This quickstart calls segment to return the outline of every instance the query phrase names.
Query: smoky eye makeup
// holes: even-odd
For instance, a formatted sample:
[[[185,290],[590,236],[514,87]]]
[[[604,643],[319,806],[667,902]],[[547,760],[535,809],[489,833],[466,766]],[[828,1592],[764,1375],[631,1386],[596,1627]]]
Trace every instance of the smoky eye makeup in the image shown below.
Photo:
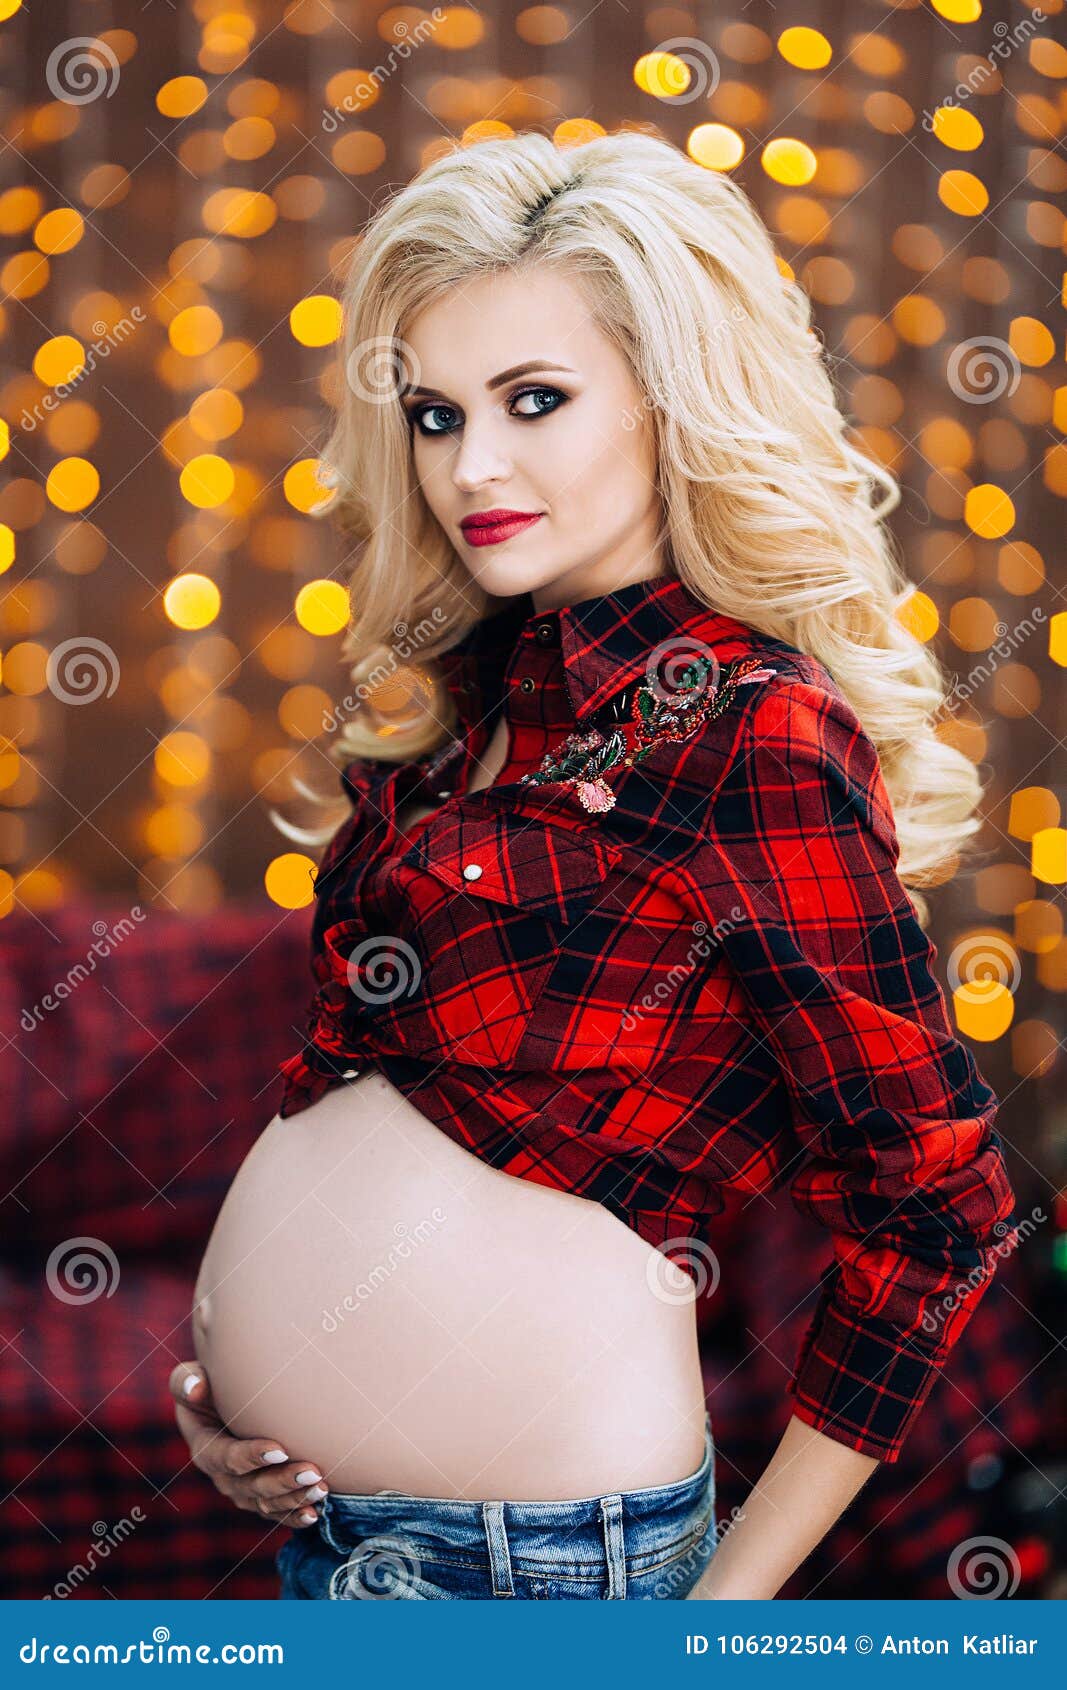
[[[556,411],[571,400],[571,395],[552,383],[540,383],[527,381],[508,394],[505,402],[512,416],[521,421],[535,421]],[[433,416],[435,412],[451,413],[455,416],[463,416],[460,408],[448,401],[430,399],[404,406],[408,426],[413,430],[417,429],[426,438],[440,437],[452,433],[457,423],[439,427],[427,426],[424,419]],[[514,409],[520,401],[533,401],[521,409]]]

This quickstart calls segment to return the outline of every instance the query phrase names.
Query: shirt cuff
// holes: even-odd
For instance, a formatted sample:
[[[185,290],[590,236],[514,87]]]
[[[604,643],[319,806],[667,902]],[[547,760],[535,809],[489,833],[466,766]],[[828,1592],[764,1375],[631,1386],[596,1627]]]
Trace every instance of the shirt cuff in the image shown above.
[[[826,1287],[802,1341],[787,1389],[797,1418],[846,1446],[890,1464],[898,1461],[904,1441],[946,1361],[949,1350],[924,1348],[914,1337],[879,1319],[845,1309]]]

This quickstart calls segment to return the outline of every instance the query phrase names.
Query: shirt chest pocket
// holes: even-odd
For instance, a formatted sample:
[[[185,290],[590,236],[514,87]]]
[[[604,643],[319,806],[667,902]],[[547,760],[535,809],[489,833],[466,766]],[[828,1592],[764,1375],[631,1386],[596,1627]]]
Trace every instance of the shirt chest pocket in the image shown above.
[[[531,1023],[571,925],[582,919],[623,852],[592,832],[479,801],[477,796],[442,810],[402,855],[384,866],[367,907],[371,934],[361,940],[372,973],[384,970],[404,986],[371,1006],[375,1038],[390,1049],[424,1058],[500,1067],[510,1065]],[[348,966],[349,985],[360,991],[359,976]]]

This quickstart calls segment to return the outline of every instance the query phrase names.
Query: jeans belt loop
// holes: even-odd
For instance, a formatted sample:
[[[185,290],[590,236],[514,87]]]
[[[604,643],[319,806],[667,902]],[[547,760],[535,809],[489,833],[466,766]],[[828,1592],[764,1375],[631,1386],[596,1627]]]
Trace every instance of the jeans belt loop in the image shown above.
[[[600,1505],[603,1522],[608,1578],[607,1599],[626,1599],[626,1566],[622,1514],[622,1495],[617,1493],[600,1498]]]
[[[484,1501],[482,1511],[490,1562],[493,1597],[515,1595],[507,1535],[504,1520],[504,1501]]]

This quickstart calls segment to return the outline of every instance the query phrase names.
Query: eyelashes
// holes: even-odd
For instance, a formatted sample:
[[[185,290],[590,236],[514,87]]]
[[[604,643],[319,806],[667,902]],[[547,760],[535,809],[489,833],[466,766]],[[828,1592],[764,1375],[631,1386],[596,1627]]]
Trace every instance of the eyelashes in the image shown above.
[[[442,427],[428,427],[425,419],[440,413],[458,415],[458,408],[440,400],[412,408],[408,413],[409,424],[425,438],[438,438],[452,434],[459,425],[455,423]],[[509,407],[524,398],[535,397],[539,399],[547,396],[552,402],[548,407],[541,405],[529,412],[511,413],[526,421],[533,421],[540,417],[549,415],[569,401],[569,396],[556,388],[548,386],[530,386],[516,392],[509,400]]]

